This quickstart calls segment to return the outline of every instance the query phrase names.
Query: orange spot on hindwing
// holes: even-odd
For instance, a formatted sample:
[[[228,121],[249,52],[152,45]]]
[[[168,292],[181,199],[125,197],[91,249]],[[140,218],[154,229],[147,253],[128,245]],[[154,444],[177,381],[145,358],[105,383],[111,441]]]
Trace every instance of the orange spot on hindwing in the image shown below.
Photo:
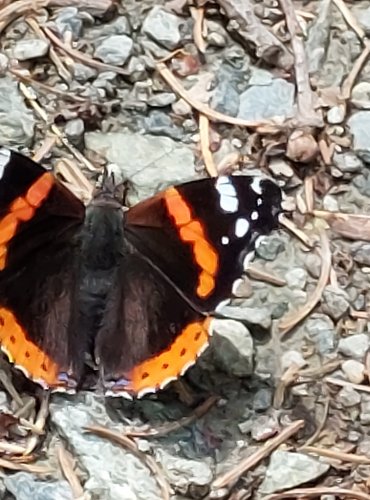
[[[61,385],[58,379],[59,367],[48,356],[31,341],[27,337],[25,332],[16,319],[12,312],[6,308],[0,307],[0,343],[2,349],[8,357],[10,362],[14,363],[16,367],[22,370],[26,375],[42,385],[45,388],[51,386]]]
[[[19,197],[14,200],[10,206],[9,212],[0,220],[0,271],[4,269],[6,265],[7,249],[9,243],[16,233],[20,223],[30,220],[34,216],[35,212],[41,205],[48,196],[51,189],[54,184],[54,178],[51,173],[46,172],[36,180],[28,190],[24,197]]]
[[[173,218],[180,237],[183,241],[191,244],[194,260],[201,269],[196,292],[199,297],[206,298],[211,294],[215,287],[215,278],[218,268],[218,257],[217,253],[208,240],[202,224],[199,220],[192,218],[191,210],[177,189],[173,188],[166,191],[164,198],[169,215]]]
[[[188,368],[193,365],[198,357],[208,345],[211,318],[206,318],[205,320],[191,323],[184,328],[168,349],[134,367],[129,373],[125,374],[128,384],[124,387],[124,391],[136,395],[140,397],[149,392],[153,392],[165,386],[169,383],[185,373]]]

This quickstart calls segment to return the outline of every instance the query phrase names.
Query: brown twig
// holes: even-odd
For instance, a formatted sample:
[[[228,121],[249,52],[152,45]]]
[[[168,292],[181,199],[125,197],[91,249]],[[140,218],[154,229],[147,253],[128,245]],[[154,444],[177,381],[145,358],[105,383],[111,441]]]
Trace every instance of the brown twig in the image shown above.
[[[205,401],[196,408],[191,415],[185,417],[175,422],[167,423],[155,429],[141,430],[131,430],[125,433],[126,436],[131,437],[162,437],[183,427],[189,425],[206,414],[210,409],[217,402],[219,398],[216,396],[211,396]]]
[[[278,493],[267,496],[264,497],[264,500],[280,500],[286,498],[291,498],[302,499],[306,497],[310,497],[317,498],[323,495],[328,495],[352,498],[358,500],[370,500],[370,495],[357,491],[348,489],[332,487],[319,486],[312,488],[300,488],[289,490],[285,492]]]
[[[34,425],[39,429],[40,433],[31,435],[27,442],[26,449],[24,452],[24,456],[30,455],[39,443],[40,436],[44,431],[48,414],[49,414],[49,401],[50,393],[45,391],[42,393],[42,397],[39,411]]]
[[[321,231],[320,235],[321,245],[321,254],[322,264],[320,276],[314,292],[307,302],[300,310],[288,313],[281,321],[279,327],[282,337],[299,323],[308,315],[321,299],[323,291],[329,279],[331,267],[331,255],[328,237],[324,231]]]
[[[16,471],[22,471],[29,472],[33,474],[46,475],[53,474],[54,470],[47,466],[36,465],[30,464],[32,465],[21,463],[17,463],[7,460],[3,458],[0,458],[0,467],[11,470]]]
[[[333,377],[326,377],[325,380],[327,383],[335,385],[342,387],[348,387],[361,392],[365,392],[370,393],[370,386],[359,384],[357,384],[343,380]]]
[[[162,471],[153,458],[140,451],[133,440],[123,435],[104,427],[96,426],[88,426],[84,428],[87,432],[90,432],[116,443],[132,452],[138,459],[142,461],[151,472],[155,478],[160,488],[162,494],[161,499],[166,500],[170,500],[170,486]]]
[[[316,430],[313,434],[313,435],[309,437],[304,445],[298,448],[304,452],[304,448],[307,448],[317,440],[325,426],[327,419],[329,411],[330,405],[330,396],[325,399],[324,407],[324,411],[323,416]]]
[[[101,72],[105,71],[109,71],[114,72],[126,78],[130,76],[130,72],[120,67],[108,64],[98,61],[83,53],[77,50],[71,48],[62,41],[47,27],[43,25],[42,30],[51,41],[54,45],[67,54],[73,59],[78,61],[86,65],[94,68]]]
[[[283,226],[295,236],[306,246],[310,249],[312,249],[315,245],[314,241],[311,240],[303,231],[296,227],[296,225],[289,219],[283,214],[279,214],[279,223]]]
[[[248,267],[244,269],[245,273],[251,278],[257,280],[277,286],[284,286],[288,283],[283,279],[277,276],[257,268],[253,264],[248,264]]]
[[[84,496],[84,491],[81,485],[78,477],[75,471],[75,467],[74,460],[70,453],[60,444],[58,447],[57,452],[58,459],[63,473],[71,488],[74,498],[78,499],[82,499]]]
[[[285,15],[287,27],[290,35],[292,49],[294,56],[294,66],[297,91],[298,121],[302,126],[323,127],[323,122],[322,117],[315,112],[315,106],[314,97],[310,83],[304,43],[292,0],[279,0]]]
[[[312,446],[305,445],[300,447],[298,451],[325,457],[343,462],[347,462],[355,464],[361,464],[370,465],[370,458],[364,455],[359,455],[351,453],[342,452],[338,450],[321,448],[316,447]]]
[[[200,113],[208,117],[209,120],[227,123],[248,128],[257,129],[265,127],[268,128],[271,133],[277,133],[280,129],[284,119],[280,117],[271,118],[270,120],[250,121],[241,119],[223,114],[212,109],[206,104],[194,99],[167,67],[163,62],[157,62],[156,67],[158,72],[175,93]]]
[[[35,151],[32,157],[33,160],[38,163],[42,161],[45,156],[49,154],[54,147],[56,142],[57,142],[57,137],[53,135],[54,136],[46,136],[43,142],[37,151]]]
[[[197,48],[201,53],[205,53],[206,49],[206,44],[204,38],[204,13],[205,7],[198,7],[190,6],[189,9],[192,17],[194,21],[193,32],[193,36],[194,42]]]
[[[276,436],[266,442],[264,446],[259,449],[253,454],[245,459],[232,470],[216,478],[212,485],[212,489],[214,490],[226,487],[233,484],[246,472],[251,469],[262,460],[271,454],[271,452],[298,432],[304,425],[304,420],[298,420],[293,422],[284,429]]]
[[[338,212],[331,212],[320,210],[314,210],[312,214],[316,217],[323,218],[330,226],[333,231],[339,235],[349,239],[357,240],[370,241],[370,215],[362,214],[349,214]]]

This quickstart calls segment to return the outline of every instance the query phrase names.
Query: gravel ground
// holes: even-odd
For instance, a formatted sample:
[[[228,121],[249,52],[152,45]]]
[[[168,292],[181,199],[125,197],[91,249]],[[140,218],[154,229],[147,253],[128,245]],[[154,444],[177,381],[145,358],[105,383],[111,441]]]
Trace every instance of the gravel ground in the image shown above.
[[[111,400],[83,391],[74,396],[52,395],[49,400],[3,363],[0,375],[3,390],[0,394],[1,499],[66,500],[77,498],[106,500],[209,499],[352,498],[370,500],[370,344],[368,299],[370,264],[370,54],[370,2],[266,0],[175,0],[167,1],[140,0],[1,0],[0,5],[0,142],[55,168],[82,199],[87,200],[103,166],[107,165],[128,182],[129,206],[169,185],[224,172],[260,172],[275,179],[285,192],[285,214],[279,230],[263,239],[230,305],[224,308],[225,320],[220,320],[211,346],[181,383],[140,401]]]

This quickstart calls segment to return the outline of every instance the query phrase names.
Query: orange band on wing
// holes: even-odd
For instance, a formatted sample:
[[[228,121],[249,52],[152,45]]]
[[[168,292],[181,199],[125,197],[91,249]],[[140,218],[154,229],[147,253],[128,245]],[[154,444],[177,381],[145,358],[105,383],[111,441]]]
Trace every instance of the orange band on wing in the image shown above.
[[[5,308],[0,308],[0,343],[2,349],[8,357],[10,362],[12,362],[28,376],[45,387],[54,386],[58,385],[58,377],[59,369],[57,365],[33,343],[27,339],[25,332],[19,324],[11,311]]]
[[[194,364],[197,358],[208,345],[211,318],[206,318],[204,321],[191,323],[185,327],[169,348],[169,349],[155,356],[133,368],[125,377],[129,380],[129,384],[125,388],[125,392],[141,396],[149,392],[153,392],[163,387],[183,374],[190,366]]]
[[[198,282],[197,291],[198,296],[202,298],[208,297],[214,289],[215,285],[215,277],[218,267],[218,255],[207,239],[201,221],[192,218],[191,211],[185,200],[181,196],[177,189],[173,188],[165,192],[164,198],[169,215],[173,218],[181,239],[191,244],[194,258],[201,270]]]
[[[4,269],[6,265],[7,247],[9,243],[16,233],[20,223],[30,220],[34,216],[36,209],[40,206],[47,197],[54,184],[54,178],[51,173],[45,173],[37,179],[33,185],[29,188],[24,197],[19,197],[14,200],[10,207],[9,213],[0,220],[0,271]]]

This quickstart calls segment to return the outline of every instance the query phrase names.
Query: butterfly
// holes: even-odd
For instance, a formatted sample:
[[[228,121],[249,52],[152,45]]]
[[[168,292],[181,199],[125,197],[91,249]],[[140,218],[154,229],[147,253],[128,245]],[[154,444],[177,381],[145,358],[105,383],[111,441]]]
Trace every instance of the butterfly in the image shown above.
[[[107,185],[98,190],[87,207],[49,171],[21,154],[0,147],[0,346],[13,364],[45,389],[74,392],[85,376],[87,361],[96,367],[105,394],[139,397],[162,388],[183,374],[207,347],[212,333],[213,314],[220,302],[231,295],[233,286],[243,272],[243,259],[253,250],[256,238],[276,228],[281,207],[281,190],[272,180],[249,176],[224,176],[199,180],[172,187],[125,210]]]

